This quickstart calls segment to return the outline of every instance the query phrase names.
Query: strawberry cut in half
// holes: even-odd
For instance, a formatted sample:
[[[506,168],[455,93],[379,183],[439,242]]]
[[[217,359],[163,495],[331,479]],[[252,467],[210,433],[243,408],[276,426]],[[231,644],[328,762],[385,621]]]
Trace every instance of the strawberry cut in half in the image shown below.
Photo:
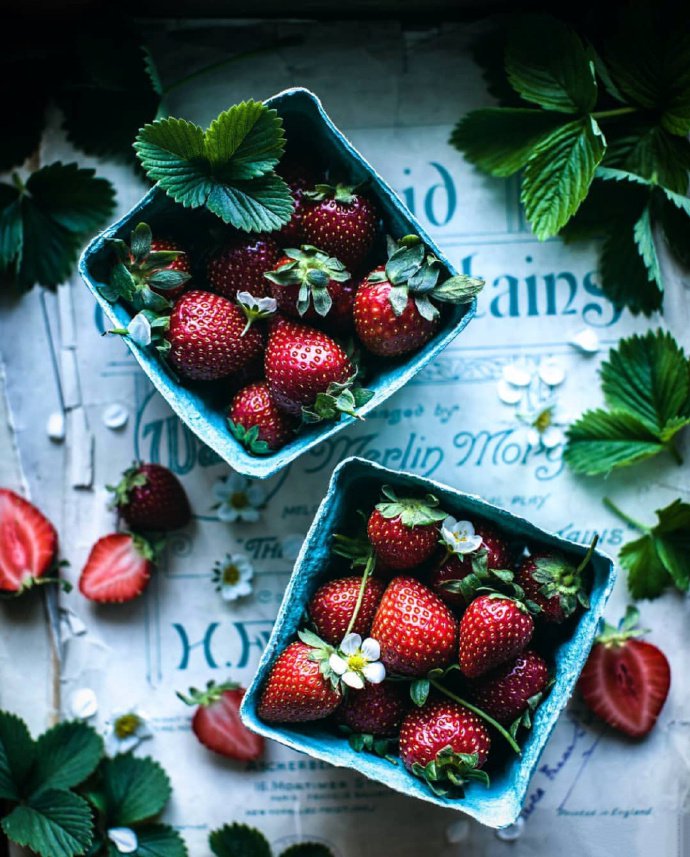
[[[87,598],[93,601],[103,603],[120,603],[129,601],[140,595],[148,584],[153,566],[154,552],[150,544],[139,536],[127,533],[114,533],[100,538],[93,546],[80,577],[79,584],[80,592]]]
[[[114,503],[120,515],[133,530],[166,532],[182,528],[188,524],[191,518],[191,508],[185,491],[177,477],[168,469],[161,465],[141,462],[135,464],[124,472],[120,481],[116,486],[106,486],[114,495]]]
[[[596,640],[580,678],[578,687],[585,703],[601,720],[632,738],[640,738],[648,734],[654,726],[667,698],[671,681],[670,665],[664,653],[654,645],[637,638],[645,632],[636,627],[639,615],[635,607],[629,607],[617,629],[606,622]]]
[[[188,695],[177,692],[178,697],[185,703],[197,707],[192,719],[192,730],[200,743],[210,750],[225,757],[239,761],[252,761],[262,757],[265,747],[264,739],[248,730],[241,721],[239,711],[242,700],[246,691],[238,683],[226,682],[220,684],[210,681],[204,690],[190,688]]]
[[[0,593],[17,595],[32,587],[40,580],[47,580],[46,575],[54,568],[58,547],[58,538],[56,530],[47,518],[31,503],[9,489],[0,488]]]

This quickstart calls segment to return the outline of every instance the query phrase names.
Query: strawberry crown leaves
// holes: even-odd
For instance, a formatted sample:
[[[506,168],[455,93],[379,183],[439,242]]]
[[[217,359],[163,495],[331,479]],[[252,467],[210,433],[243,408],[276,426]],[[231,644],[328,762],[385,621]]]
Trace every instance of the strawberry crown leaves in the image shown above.
[[[399,498],[391,486],[385,485],[382,489],[382,494],[387,499],[375,505],[376,510],[385,518],[389,519],[400,518],[402,524],[409,528],[434,524],[444,520],[447,516],[445,512],[438,508],[439,501],[434,495],[428,494],[422,499],[414,498]]]
[[[270,454],[272,451],[267,442],[259,439],[259,426],[255,425],[248,428],[228,418],[227,423],[230,431],[235,438],[247,449],[252,453],[261,455]]]
[[[426,248],[418,235],[406,235],[397,242],[388,241],[389,258],[384,271],[375,271],[367,277],[369,282],[374,283],[388,281],[392,287],[389,294],[389,301],[395,315],[399,317],[404,312],[411,294],[421,316],[431,322],[439,316],[439,310],[429,298],[445,303],[460,304],[470,303],[485,285],[484,280],[463,274],[456,275],[439,282],[443,269],[441,262],[432,253],[426,254]]]
[[[633,605],[628,605],[624,617],[619,621],[618,626],[612,626],[602,618],[599,633],[594,642],[600,644],[607,646],[619,646],[624,644],[627,640],[642,636],[647,633],[649,629],[637,628],[639,620],[639,610]]]
[[[374,550],[365,533],[354,537],[350,537],[339,534],[334,534],[332,538],[332,551],[337,555],[350,560],[352,568],[362,567],[366,567],[369,562],[374,555]]]
[[[286,182],[273,171],[284,151],[285,137],[282,120],[276,111],[259,102],[249,100],[231,107],[219,115],[206,130],[186,120],[170,117],[145,125],[139,132],[134,147],[148,177],[175,201],[187,208],[205,207],[224,221],[246,232],[272,231],[289,222],[294,210],[294,202]]]
[[[393,754],[397,744],[397,740],[392,738],[381,738],[369,733],[359,733],[354,731],[344,724],[340,724],[338,729],[346,735],[350,747],[356,752],[368,752],[385,759],[396,766],[398,762]]]
[[[152,233],[148,224],[141,222],[132,230],[129,247],[122,239],[111,239],[110,244],[116,256],[116,262],[112,268],[110,282],[99,286],[99,291],[104,298],[112,303],[121,298],[131,303],[135,310],[146,309],[157,311],[164,311],[170,308],[171,303],[168,299],[152,290],[152,286],[161,291],[176,289],[188,282],[191,277],[187,272],[170,270],[170,265],[185,253],[180,250],[152,250]]]
[[[415,762],[412,767],[412,773],[425,781],[434,794],[438,796],[444,796],[454,793],[463,796],[466,785],[472,781],[482,782],[486,786],[490,786],[490,779],[486,772],[478,768],[478,753],[468,754],[455,752],[450,744],[438,751],[436,758],[424,765]]]
[[[320,183],[315,185],[313,190],[305,192],[303,196],[310,201],[319,202],[323,201],[327,199],[332,199],[341,204],[350,205],[354,204],[357,198],[357,192],[362,188],[363,183],[356,185],[349,185],[342,183],[332,185],[325,183]]]
[[[558,598],[562,610],[566,618],[573,614],[579,604],[586,609],[589,605],[589,600],[585,586],[583,574],[590,561],[599,537],[595,535],[582,562],[576,567],[564,557],[558,554],[537,557],[535,561],[536,568],[532,573],[533,579],[541,585],[539,591],[547,599]]]
[[[515,589],[513,572],[506,569],[489,569],[488,564],[488,550],[483,546],[471,556],[472,571],[462,578],[445,580],[439,585],[445,590],[454,594],[460,594],[468,605],[479,590],[488,588],[492,591],[506,587]],[[524,596],[524,592],[520,587],[520,593]]]
[[[313,632],[308,629],[301,629],[298,633],[298,639],[311,648],[309,659],[319,664],[320,672],[324,679],[330,682],[333,688],[338,691],[341,687],[341,683],[340,676],[335,673],[329,663],[330,657],[336,651],[334,647],[324,641]]]
[[[205,689],[201,690],[194,687],[189,688],[188,695],[178,691],[176,695],[181,701],[190,706],[198,706],[205,707],[212,704],[220,699],[225,692],[240,689],[242,685],[231,680],[220,683],[211,680],[207,682]]]
[[[344,382],[331,382],[325,392],[318,393],[314,403],[309,407],[302,407],[302,419],[305,424],[312,424],[327,420],[339,420],[343,414],[362,420],[363,418],[356,410],[368,402],[374,395],[373,391],[368,390],[355,383],[355,379],[358,373],[356,372]]]
[[[141,468],[141,462],[134,462],[131,467],[124,471],[120,480],[115,486],[111,485],[106,485],[106,489],[114,495],[112,505],[118,509],[129,503],[131,494],[134,488],[143,487],[148,483],[148,476]]]
[[[551,677],[542,690],[530,697],[527,701],[527,706],[523,712],[513,721],[508,730],[511,736],[515,739],[520,728],[531,729],[534,713],[556,680]]]
[[[350,274],[340,260],[331,256],[312,245],[304,245],[300,248],[288,248],[283,251],[289,259],[274,270],[265,273],[263,277],[280,286],[299,285],[297,308],[300,315],[304,315],[312,302],[316,312],[323,317],[327,315],[332,305],[332,299],[327,287],[331,281],[344,283],[350,279]]]

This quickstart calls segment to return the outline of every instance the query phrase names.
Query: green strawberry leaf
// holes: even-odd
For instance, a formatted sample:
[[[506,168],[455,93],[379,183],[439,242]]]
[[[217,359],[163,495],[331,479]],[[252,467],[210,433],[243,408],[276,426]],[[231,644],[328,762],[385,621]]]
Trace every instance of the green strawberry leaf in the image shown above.
[[[132,853],[134,857],[187,857],[188,850],[180,834],[170,826],[159,824],[146,824],[135,828],[138,844],[137,849]],[[109,849],[109,857],[120,857],[120,853],[112,843]]]
[[[271,847],[264,835],[258,830],[239,823],[227,824],[221,828],[212,832],[209,837],[210,849],[216,857],[272,857]]]
[[[403,525],[409,528],[434,524],[444,520],[447,516],[446,512],[439,508],[439,501],[435,496],[428,494],[423,499],[415,498],[399,498],[391,486],[383,486],[382,493],[386,500],[377,504],[376,509],[384,517],[390,519],[399,517]]]
[[[17,716],[5,711],[0,711],[0,800],[20,800],[24,795],[26,782],[35,757],[35,746],[27,727],[23,720]]]
[[[77,721],[60,723],[41,735],[35,743],[36,753],[36,763],[31,775],[31,783],[34,789],[71,789],[85,781],[95,770],[103,754],[103,743],[101,738],[93,728],[82,722]]]
[[[685,194],[688,184],[688,171],[690,167],[690,141],[683,137],[673,136],[649,117],[633,114],[620,120],[610,130],[607,138],[608,146],[603,163],[608,167],[618,168],[641,176],[649,180],[653,180],[675,192]]]
[[[245,231],[271,231],[290,221],[295,206],[286,183],[273,171],[284,151],[285,139],[282,122],[276,111],[258,102],[246,101],[220,114],[205,131],[198,126],[185,120],[173,118],[160,119],[142,128],[134,145],[136,152],[149,178],[177,202],[186,207],[206,207],[225,222]]]
[[[100,768],[101,782],[101,790],[104,798],[105,814],[108,826],[114,827],[123,826],[127,827],[149,819],[161,812],[171,795],[171,788],[167,774],[157,762],[148,757],[135,757],[129,754],[122,754],[103,761]]]
[[[417,679],[410,684],[410,698],[415,705],[419,707],[423,706],[427,700],[430,692],[430,681],[427,679]]]
[[[16,806],[2,821],[2,829],[10,840],[44,857],[72,857],[83,854],[92,842],[93,823],[89,806],[83,798],[64,790],[48,789],[32,796],[26,803]]]
[[[522,15],[509,31],[505,57],[505,64],[508,80],[521,97],[548,110],[564,113],[585,113],[593,109],[597,96],[597,87],[593,67],[584,45],[575,31],[549,15]]]
[[[326,846],[319,843],[307,842],[293,845],[287,848],[285,851],[281,852],[280,857],[334,857],[333,852]]]
[[[670,251],[679,264],[685,268],[690,268],[690,219],[687,214],[665,198],[657,208],[657,215],[662,231],[664,240]]]

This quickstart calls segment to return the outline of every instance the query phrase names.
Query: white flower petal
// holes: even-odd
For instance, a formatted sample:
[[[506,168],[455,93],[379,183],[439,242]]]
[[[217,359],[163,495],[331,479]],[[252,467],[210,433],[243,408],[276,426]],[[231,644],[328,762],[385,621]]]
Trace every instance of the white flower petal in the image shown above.
[[[140,312],[132,318],[127,327],[129,338],[138,345],[143,347],[150,345],[152,337],[151,334],[151,325],[147,317]]]
[[[221,504],[216,511],[217,516],[220,521],[227,523],[232,523],[238,520],[238,511],[226,504]]]
[[[366,680],[373,684],[381,683],[385,679],[386,673],[385,666],[379,661],[377,661],[366,665],[363,669],[362,672]]]
[[[366,638],[362,644],[361,651],[366,659],[371,662],[378,661],[380,654],[380,644],[375,638]]]
[[[455,554],[463,555],[475,552],[482,544],[483,540],[481,536],[474,534],[461,541],[456,541],[452,547]]]
[[[132,733],[132,734],[118,740],[118,753],[126,753],[136,748],[142,742],[142,738],[137,732]]]
[[[233,601],[240,597],[240,593],[238,590],[238,584],[225,584],[221,586],[220,593],[222,599],[226,601]]]
[[[131,828],[123,827],[110,828],[107,832],[107,838],[114,844],[117,851],[123,854],[134,853],[138,848],[138,839],[136,833]]]
[[[551,359],[542,362],[539,367],[538,372],[540,379],[546,384],[551,387],[559,386],[565,379],[565,371],[560,363],[555,360]]]
[[[226,490],[226,496],[229,496],[235,493],[246,491],[247,479],[237,472],[232,470],[225,480]]]
[[[498,397],[504,404],[511,405],[516,405],[521,401],[523,393],[520,389],[509,384],[509,383],[502,379],[498,382],[497,387]]]
[[[274,313],[277,309],[277,299],[270,297],[259,298],[256,302],[257,308],[262,312]]]
[[[212,488],[212,492],[215,498],[221,502],[226,501],[228,496],[228,490],[226,480],[225,478],[220,478],[214,482]]]
[[[536,448],[541,446],[541,437],[538,431],[534,427],[528,428],[526,433],[528,442],[531,446]]]
[[[541,442],[547,449],[551,449],[565,442],[565,434],[559,426],[551,425],[541,434]]]
[[[340,647],[341,652],[345,655],[354,655],[361,647],[362,643],[362,639],[360,635],[356,633],[350,633],[343,638]]]
[[[352,688],[357,689],[364,689],[364,680],[361,675],[355,672],[351,671],[347,671],[342,677],[342,681],[347,685]]]
[[[348,665],[346,661],[336,653],[332,653],[329,658],[329,665],[336,674],[342,676],[348,669]]]
[[[456,522],[454,529],[455,532],[465,538],[470,537],[475,535],[475,529],[473,523],[469,521],[465,520],[461,520]]]
[[[596,332],[590,328],[585,328],[571,338],[570,343],[583,352],[589,354],[597,353],[600,349],[600,345],[599,338]]]
[[[517,387],[528,387],[532,379],[533,373],[528,370],[524,366],[513,363],[504,366],[502,372],[503,379],[510,384]]]
[[[98,701],[95,693],[93,689],[84,687],[75,690],[72,695],[70,701],[70,709],[73,716],[79,719],[88,719],[95,715],[98,709]]]
[[[445,519],[443,520],[442,525],[442,529],[454,530],[453,529],[457,523],[457,519],[451,515],[447,515]]]
[[[238,303],[246,306],[252,308],[257,305],[257,300],[252,294],[245,290],[241,291],[238,291],[236,295],[236,299]]]
[[[238,520],[250,523],[254,523],[260,520],[260,516],[259,512],[255,509],[248,507],[240,510],[237,513]]]

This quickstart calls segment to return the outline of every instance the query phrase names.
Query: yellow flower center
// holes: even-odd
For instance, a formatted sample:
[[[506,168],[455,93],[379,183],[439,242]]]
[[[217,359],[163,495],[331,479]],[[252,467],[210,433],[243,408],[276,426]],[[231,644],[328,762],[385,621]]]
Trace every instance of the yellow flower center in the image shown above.
[[[115,734],[120,740],[134,735],[141,724],[141,718],[137,715],[133,713],[129,713],[120,716],[115,720],[114,727]]]
[[[229,564],[224,567],[222,576],[223,584],[230,585],[234,585],[238,583],[240,579],[240,572],[238,568],[235,564]]]
[[[553,407],[548,407],[539,413],[534,422],[533,425],[541,435],[551,426],[553,417]]]
[[[359,652],[349,656],[347,660],[348,668],[352,671],[357,672],[361,672],[368,662],[366,658]]]
[[[235,509],[242,509],[246,508],[249,504],[248,498],[246,493],[242,491],[237,491],[232,494],[230,498],[230,505]]]

